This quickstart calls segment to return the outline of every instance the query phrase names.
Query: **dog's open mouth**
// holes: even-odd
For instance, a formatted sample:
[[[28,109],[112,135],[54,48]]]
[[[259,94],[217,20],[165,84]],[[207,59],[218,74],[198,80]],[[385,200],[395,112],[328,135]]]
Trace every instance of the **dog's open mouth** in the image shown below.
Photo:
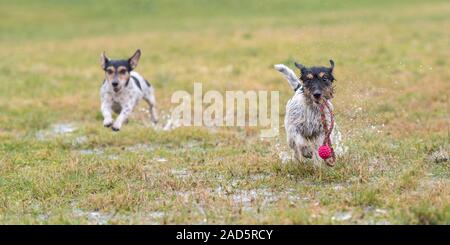
[[[328,96],[325,95],[318,98],[314,98],[313,96],[313,101],[318,104],[322,103],[324,100],[328,100],[332,97]]]
[[[117,93],[118,92],[120,91],[120,88],[113,88],[113,91]]]

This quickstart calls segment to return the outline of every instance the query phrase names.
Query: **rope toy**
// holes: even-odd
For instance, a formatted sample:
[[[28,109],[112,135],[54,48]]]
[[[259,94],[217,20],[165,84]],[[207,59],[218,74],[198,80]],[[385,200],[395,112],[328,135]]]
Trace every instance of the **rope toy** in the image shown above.
[[[334,119],[332,111],[329,106],[326,100],[322,100],[324,101],[320,104],[320,107],[321,119],[325,134],[324,140],[322,146],[320,146],[318,150],[318,154],[325,162],[328,166],[334,166],[336,158],[335,155],[334,150],[331,143],[331,139],[330,136],[334,126]],[[325,108],[327,109],[330,115],[330,126],[328,129],[325,113]]]

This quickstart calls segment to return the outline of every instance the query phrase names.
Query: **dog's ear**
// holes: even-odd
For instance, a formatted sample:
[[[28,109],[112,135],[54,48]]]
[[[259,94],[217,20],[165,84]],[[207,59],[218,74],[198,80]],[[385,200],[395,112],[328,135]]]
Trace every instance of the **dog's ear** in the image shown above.
[[[104,50],[101,54],[101,58],[100,60],[102,69],[105,69],[108,62],[109,62],[109,58],[106,55]]]
[[[331,66],[330,66],[329,70],[331,74],[331,81],[336,81],[336,78],[335,80],[333,72],[335,64],[333,60],[330,59],[329,61]]]
[[[331,66],[330,67],[330,71],[332,72],[334,68],[335,64],[333,60],[330,59],[329,61]]]
[[[129,62],[131,69],[135,69],[136,68],[141,55],[141,53],[140,49],[138,49],[129,60]]]
[[[305,68],[305,66],[299,63],[295,62],[294,61],[295,66],[299,69],[301,70]]]

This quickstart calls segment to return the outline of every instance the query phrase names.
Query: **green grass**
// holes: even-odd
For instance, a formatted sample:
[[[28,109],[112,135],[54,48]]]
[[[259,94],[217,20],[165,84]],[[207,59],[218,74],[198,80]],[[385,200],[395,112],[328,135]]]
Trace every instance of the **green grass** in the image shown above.
[[[429,156],[439,150],[449,152],[449,93],[450,89],[448,32],[450,4],[446,1],[318,1],[285,0],[281,2],[269,1],[103,1],[0,1],[0,46],[0,223],[11,224],[222,224],[226,223],[239,224],[348,224],[450,224],[449,161],[434,163]],[[282,62],[291,65],[295,59],[307,65],[324,64],[332,57],[336,63],[336,114],[348,151],[337,163],[337,167],[316,169],[309,165],[292,162],[282,163],[279,152],[289,152],[282,128],[280,137],[262,141],[256,128],[178,128],[167,132],[150,127],[147,113],[135,110],[131,121],[118,134],[102,127],[98,92],[103,75],[98,61],[103,49],[112,57],[130,56],[136,48],[142,48],[143,55],[137,70],[155,85],[160,115],[167,115],[171,107],[170,97],[177,89],[192,91],[193,82],[202,81],[204,90],[280,90],[280,123],[284,116],[284,105],[292,94],[287,82],[270,66]],[[73,124],[74,132],[54,135],[51,127],[61,123]]]

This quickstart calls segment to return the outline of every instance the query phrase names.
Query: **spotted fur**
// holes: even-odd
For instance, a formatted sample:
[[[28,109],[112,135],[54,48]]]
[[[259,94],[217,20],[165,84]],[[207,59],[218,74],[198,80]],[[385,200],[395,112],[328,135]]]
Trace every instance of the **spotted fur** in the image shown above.
[[[286,103],[285,126],[287,141],[288,145],[294,152],[295,158],[299,161],[304,161],[305,158],[312,159],[316,165],[320,164],[321,160],[317,152],[318,148],[322,145],[324,138],[324,130],[321,120],[321,116],[319,104],[314,102],[312,98],[311,91],[307,88],[305,88],[302,82],[290,68],[282,64],[275,65],[275,69],[282,73],[288,81],[290,85],[295,91],[294,96]],[[340,134],[335,123],[331,138],[332,144],[337,143],[337,140],[340,140]],[[331,98],[327,98],[330,92],[328,87],[323,88],[324,95],[329,106],[332,110]],[[330,115],[328,111],[325,111],[325,117],[329,126],[330,120]],[[334,152],[338,155],[343,153],[340,148]],[[307,75],[313,76],[313,74],[305,74],[306,77]],[[321,78],[325,74],[320,74]],[[294,89],[299,87],[303,89]]]
[[[140,55],[140,49],[128,60],[110,60],[103,52],[101,59],[102,68],[106,71],[105,79],[100,90],[101,106],[101,111],[104,118],[103,125],[106,127],[111,127],[113,131],[119,131],[124,123],[127,122],[129,117],[139,102],[142,99],[148,103],[152,122],[156,124],[158,120],[155,106],[156,104],[154,93],[154,89],[139,73],[132,71],[137,65]],[[126,68],[128,72],[123,74],[111,73],[113,74],[108,73],[108,69],[113,70],[118,70]],[[118,115],[115,121],[114,121],[112,116],[113,112]]]

